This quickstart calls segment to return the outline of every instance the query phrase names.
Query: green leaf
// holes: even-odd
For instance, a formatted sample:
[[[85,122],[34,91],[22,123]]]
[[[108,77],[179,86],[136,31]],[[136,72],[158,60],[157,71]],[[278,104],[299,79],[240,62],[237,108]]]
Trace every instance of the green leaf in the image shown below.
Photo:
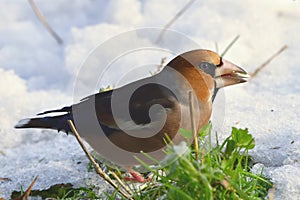
[[[227,143],[225,151],[225,155],[228,156],[233,152],[236,147],[236,144],[234,140],[228,140]]]
[[[182,136],[187,139],[189,139],[193,138],[193,132],[191,130],[187,130],[180,128],[179,131]]]
[[[255,145],[254,140],[254,139],[251,134],[248,133],[248,129],[238,129],[234,127],[233,126],[231,137],[232,135],[232,139],[236,144],[236,146],[243,148],[249,149],[253,149]]]
[[[210,121],[209,123],[208,123],[202,127],[198,133],[200,137],[201,138],[202,138],[210,134],[211,133],[212,125]]]
[[[167,144],[166,157],[158,167],[148,166],[140,160],[141,165],[153,173],[153,177],[144,189],[141,190],[134,186],[132,187],[133,198],[137,200],[148,199],[211,199],[230,199],[234,200],[243,199],[265,199],[269,190],[272,186],[270,180],[260,174],[255,174],[250,170],[248,150],[254,147],[254,138],[248,133],[248,129],[244,129],[232,128],[231,135],[227,137],[221,145],[217,144],[216,146],[204,143],[211,141],[203,140],[200,147],[200,153],[198,159],[195,159],[193,145],[188,145],[184,142],[177,145],[173,144],[170,138],[166,137]],[[200,140],[202,135],[211,134],[211,124],[209,123],[199,132]],[[192,131],[181,129],[179,131],[183,137],[193,139],[193,135]],[[109,196],[111,200],[116,198],[116,192],[114,195]]]

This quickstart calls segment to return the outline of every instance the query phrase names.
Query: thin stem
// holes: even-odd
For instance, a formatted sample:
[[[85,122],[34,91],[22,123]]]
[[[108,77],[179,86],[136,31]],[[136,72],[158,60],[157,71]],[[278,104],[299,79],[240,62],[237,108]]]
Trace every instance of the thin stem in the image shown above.
[[[113,182],[111,178],[100,168],[98,164],[90,154],[87,149],[83,143],[82,139],[81,138],[72,121],[70,120],[68,120],[68,123],[78,142],[88,158],[93,165],[98,175],[99,175],[105,180],[122,194],[125,198],[133,200],[133,198],[129,196],[132,194],[127,194],[125,191],[121,190],[115,182]]]
[[[252,73],[251,74],[252,79],[254,77],[264,68],[276,57],[281,53],[289,47],[286,45],[285,45],[282,47],[274,54],[268,59],[260,66]]]
[[[14,199],[15,200],[25,200],[25,199],[27,200],[29,196],[34,185],[38,178],[38,176],[36,176],[27,189],[23,194],[23,195]]]
[[[125,189],[128,194],[132,195],[132,190],[131,192],[130,188],[128,188],[125,184],[119,177],[120,176],[117,176],[114,172],[110,171],[110,172],[121,186]]]
[[[190,114],[192,130],[194,139],[195,156],[196,160],[198,159],[199,155],[198,138],[197,130],[195,125],[194,114],[194,104],[192,91],[189,91],[189,100]]]
[[[36,5],[33,0],[28,0],[33,10],[37,16],[38,18],[45,27],[50,34],[54,37],[58,44],[62,44],[63,42],[63,41],[59,36],[51,27],[47,21],[45,17],[38,7]]]
[[[196,0],[190,0],[175,16],[166,24],[158,37],[156,41],[156,43],[159,43],[161,40],[166,30],[181,16],[195,1]]]
[[[222,58],[227,52],[239,38],[241,36],[238,35],[236,36],[235,37],[229,44],[226,48],[221,55]]]

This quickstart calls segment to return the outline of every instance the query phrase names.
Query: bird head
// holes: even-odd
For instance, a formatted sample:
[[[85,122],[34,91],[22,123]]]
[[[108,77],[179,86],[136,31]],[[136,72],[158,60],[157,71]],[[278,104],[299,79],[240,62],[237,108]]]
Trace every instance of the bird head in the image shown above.
[[[212,51],[199,49],[200,50],[194,50],[181,54],[168,63],[168,65],[180,72],[189,80],[193,80],[197,76],[191,75],[198,72],[202,73],[202,76],[206,77],[206,82],[208,89],[213,87],[214,91],[212,94],[212,100],[213,100],[218,90],[219,89],[228,86],[246,82],[249,77],[248,73],[243,69],[232,63],[224,59],[216,53]],[[211,82],[214,82],[214,86],[212,86]],[[195,83],[191,85],[196,85]]]
[[[214,79],[215,83],[215,88],[220,88],[228,86],[246,82],[249,77],[248,73],[243,69],[232,63],[224,59],[214,52],[209,50],[204,50],[195,50],[184,53],[180,55],[171,61],[168,65],[171,66],[180,67],[179,71],[186,70],[183,68],[188,68],[193,67],[197,68],[209,75]]]

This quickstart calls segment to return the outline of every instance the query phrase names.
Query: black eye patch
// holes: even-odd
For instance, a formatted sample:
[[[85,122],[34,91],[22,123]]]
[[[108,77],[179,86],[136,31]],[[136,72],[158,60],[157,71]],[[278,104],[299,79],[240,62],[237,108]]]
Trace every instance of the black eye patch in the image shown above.
[[[210,75],[213,77],[215,76],[215,72],[216,66],[210,63],[206,62],[201,62],[198,66],[200,70],[201,70]]]

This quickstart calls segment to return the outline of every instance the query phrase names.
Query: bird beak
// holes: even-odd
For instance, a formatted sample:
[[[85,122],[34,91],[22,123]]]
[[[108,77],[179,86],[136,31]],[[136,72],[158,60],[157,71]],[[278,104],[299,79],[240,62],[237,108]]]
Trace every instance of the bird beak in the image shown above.
[[[232,63],[223,59],[222,62],[221,66],[218,66],[215,71],[215,75],[214,79],[216,84],[216,88],[220,88],[232,85],[246,82],[248,77],[250,77],[248,73],[246,71]]]

